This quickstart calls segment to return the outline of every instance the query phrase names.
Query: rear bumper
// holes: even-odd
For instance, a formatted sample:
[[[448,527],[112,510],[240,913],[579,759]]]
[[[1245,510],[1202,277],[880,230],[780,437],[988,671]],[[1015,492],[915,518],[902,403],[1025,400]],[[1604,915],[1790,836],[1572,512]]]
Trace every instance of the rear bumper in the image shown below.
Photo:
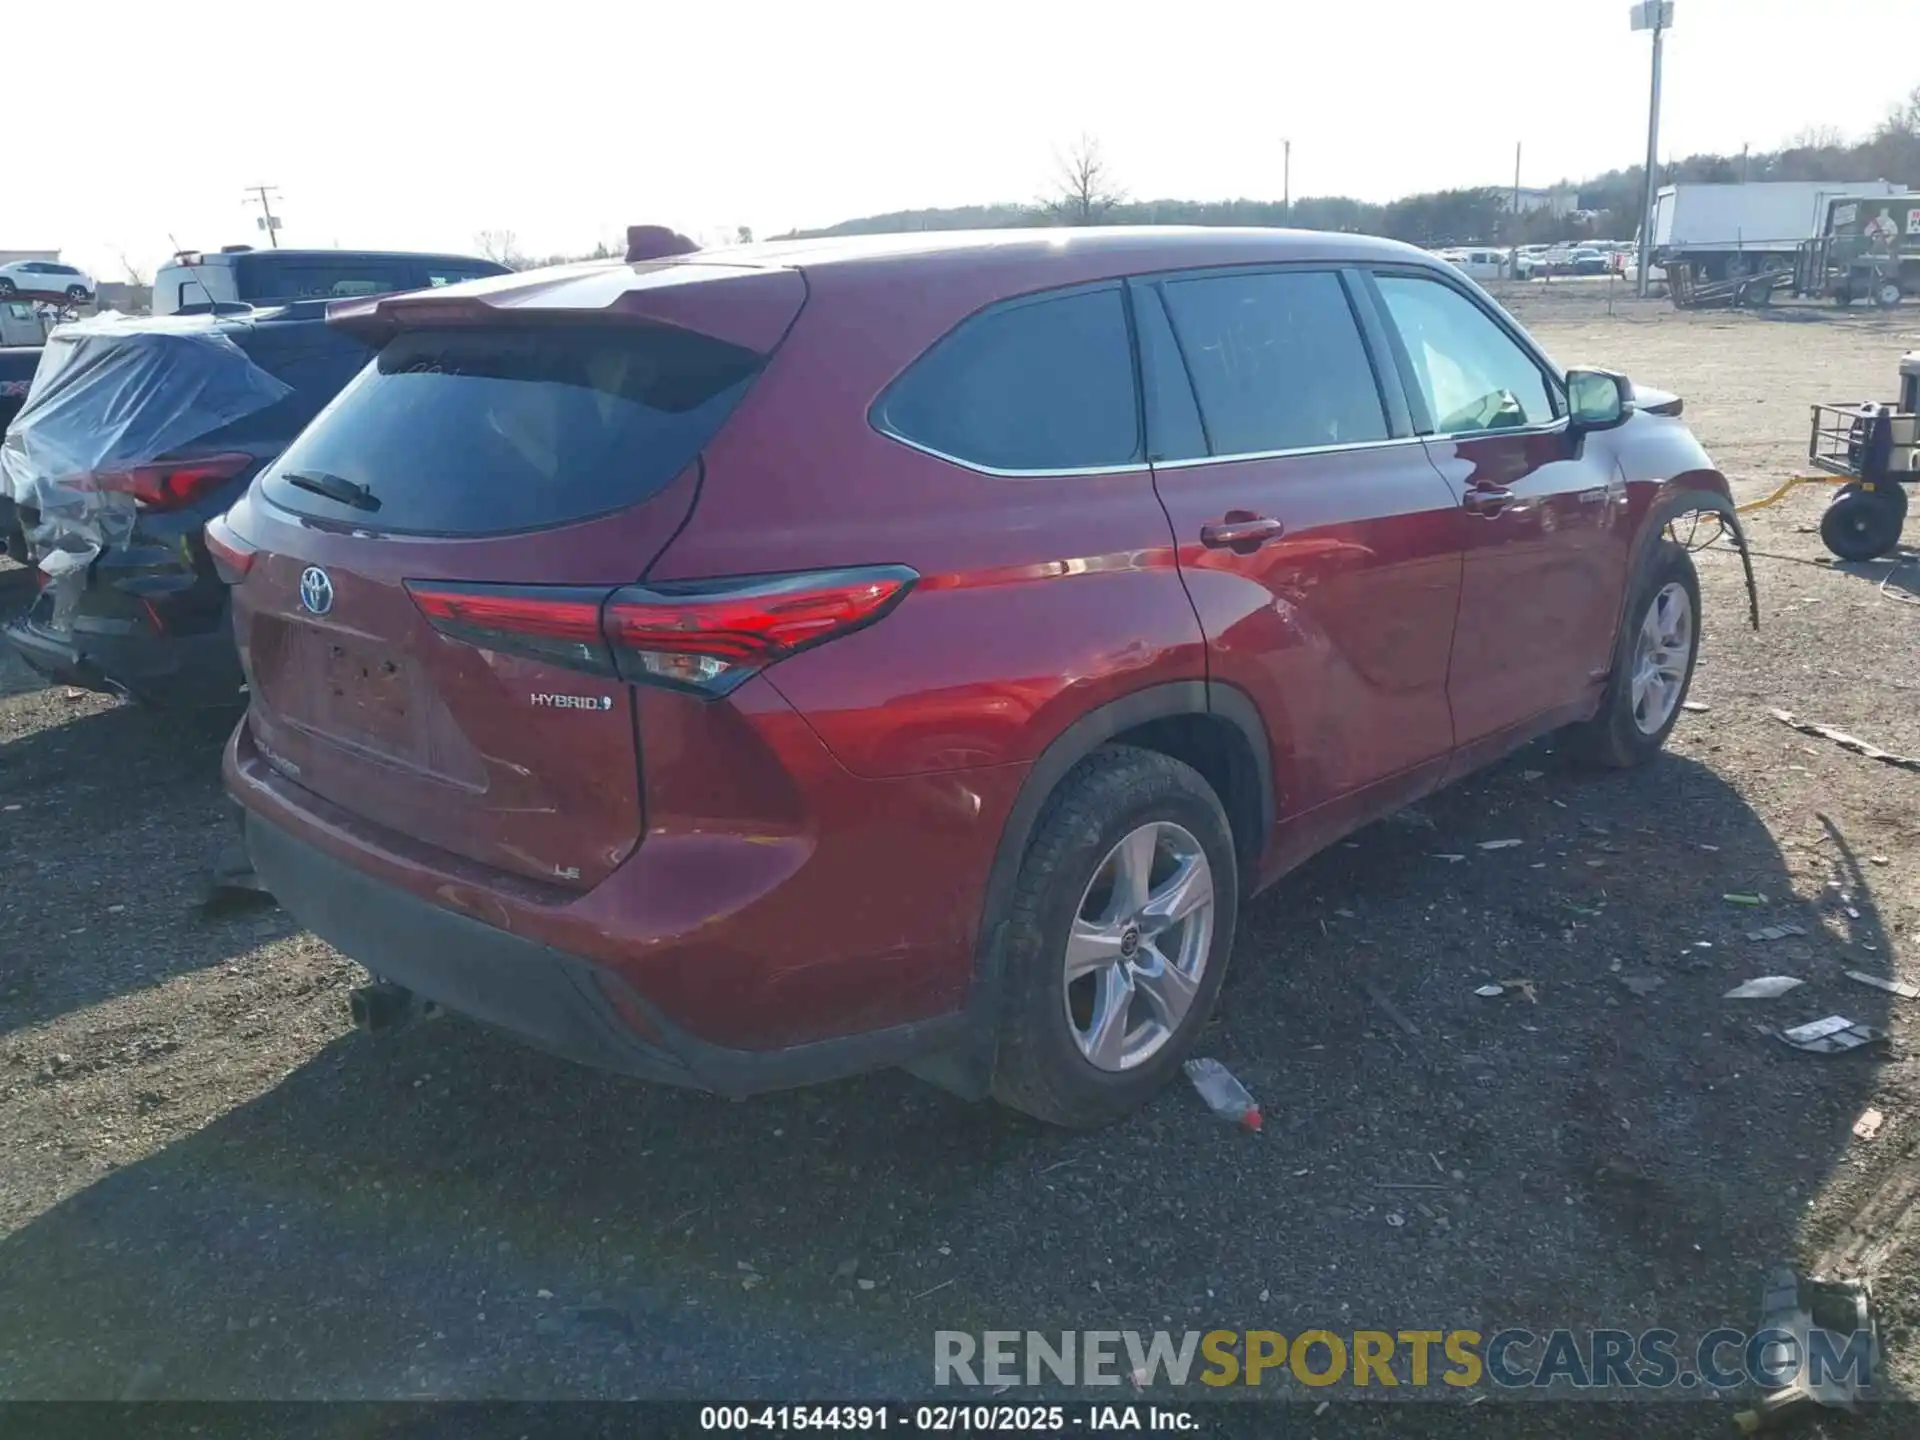
[[[373,878],[249,810],[245,827],[253,865],[267,888],[302,924],[371,971],[447,1008],[501,1029],[540,1048],[591,1067],[736,1097],[824,1081],[916,1060],[952,1047],[962,1032],[958,1015],[766,1051],[748,1051],[710,1044],[674,1026],[607,967],[433,904]]]
[[[100,691],[122,693],[168,709],[193,709],[238,706],[243,698],[240,688],[243,679],[231,633],[223,627],[207,634],[186,636],[55,630],[36,617],[44,607],[40,606],[6,627],[0,634],[28,665],[52,681]]]

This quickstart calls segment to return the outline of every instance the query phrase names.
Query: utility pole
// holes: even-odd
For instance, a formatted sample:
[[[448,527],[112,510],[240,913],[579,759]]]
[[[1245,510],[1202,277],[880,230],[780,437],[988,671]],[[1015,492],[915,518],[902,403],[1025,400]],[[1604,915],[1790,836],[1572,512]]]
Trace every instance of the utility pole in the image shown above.
[[[1516,140],[1514,182],[1512,191],[1509,272],[1509,279],[1518,279],[1517,261],[1519,246],[1520,222],[1520,190],[1522,142]]]
[[[1657,180],[1658,133],[1661,89],[1661,70],[1664,31],[1673,25],[1674,0],[1640,0],[1631,10],[1631,27],[1634,31],[1651,30],[1651,75],[1644,200],[1637,260],[1637,295],[1644,299],[1648,293]]]
[[[1290,161],[1291,143],[1290,139],[1283,139],[1283,221],[1290,226],[1291,220],[1290,181]]]
[[[281,220],[272,213],[269,195],[278,195],[278,187],[265,185],[247,187],[249,196],[248,203],[255,203],[255,196],[262,209],[263,213],[257,222],[259,227],[267,232],[272,248],[277,248],[277,232],[281,226]]]

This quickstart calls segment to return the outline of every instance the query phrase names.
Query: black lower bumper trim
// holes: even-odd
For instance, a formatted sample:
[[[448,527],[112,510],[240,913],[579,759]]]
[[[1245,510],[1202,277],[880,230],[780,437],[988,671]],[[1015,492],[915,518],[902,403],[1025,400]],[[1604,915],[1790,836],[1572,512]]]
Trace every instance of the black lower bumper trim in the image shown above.
[[[512,1033],[540,1048],[594,1068],[736,1096],[808,1084],[926,1058],[956,1044],[963,1022],[958,1014],[872,1032],[767,1051],[746,1051],[708,1044],[671,1025],[604,967],[425,901],[367,875],[249,812],[246,837],[255,870],[268,890],[305,926],[367,969],[447,1008]],[[653,1025],[662,1041],[651,1044],[624,1022],[606,996],[614,989]]]

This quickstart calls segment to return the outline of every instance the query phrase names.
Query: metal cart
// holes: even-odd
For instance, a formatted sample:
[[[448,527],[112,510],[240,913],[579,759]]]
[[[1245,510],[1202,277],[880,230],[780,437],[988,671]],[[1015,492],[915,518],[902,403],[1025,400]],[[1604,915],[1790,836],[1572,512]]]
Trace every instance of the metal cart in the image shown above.
[[[1899,362],[1899,401],[1845,405],[1813,404],[1808,455],[1813,467],[1844,480],[1821,519],[1821,536],[1830,551],[1844,560],[1867,560],[1886,554],[1899,543],[1908,509],[1908,487],[1920,481],[1920,352],[1911,352]]]

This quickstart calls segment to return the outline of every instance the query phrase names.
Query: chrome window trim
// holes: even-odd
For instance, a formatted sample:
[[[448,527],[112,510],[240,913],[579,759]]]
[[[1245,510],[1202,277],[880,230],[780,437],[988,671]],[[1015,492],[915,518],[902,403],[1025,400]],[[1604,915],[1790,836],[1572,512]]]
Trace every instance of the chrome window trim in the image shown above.
[[[1378,440],[1254,452],[1194,457],[1178,460],[1153,462],[1155,471],[1182,469],[1239,462],[1291,458],[1367,450],[1381,450],[1421,444],[1424,440],[1438,437],[1412,435]]]
[[[877,421],[871,424],[876,433],[919,452],[978,474],[1007,479],[1088,477],[1139,473],[1151,470],[1149,462],[1140,460],[1114,465],[1063,468],[1011,469],[990,466],[950,454],[911,439]]]

